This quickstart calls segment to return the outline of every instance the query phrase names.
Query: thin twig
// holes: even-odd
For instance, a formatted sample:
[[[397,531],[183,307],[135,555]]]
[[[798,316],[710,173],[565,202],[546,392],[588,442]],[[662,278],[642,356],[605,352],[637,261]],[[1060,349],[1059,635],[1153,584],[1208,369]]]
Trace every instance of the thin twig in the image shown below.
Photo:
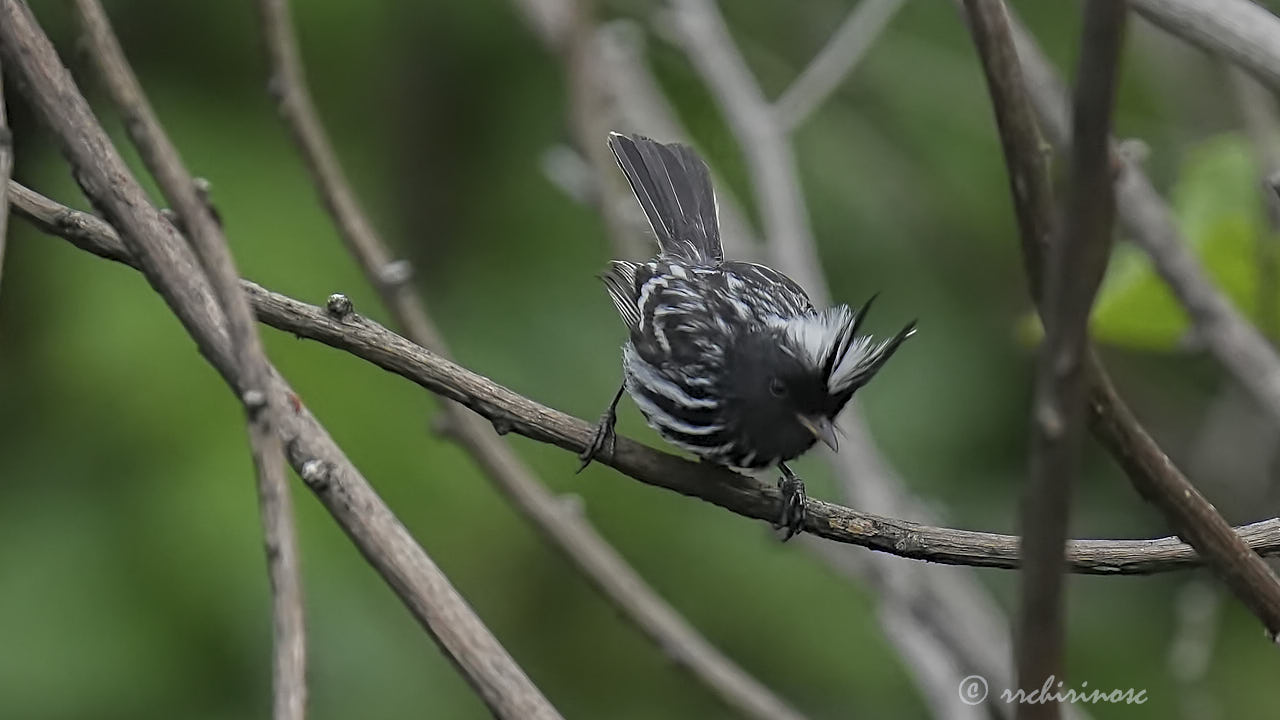
[[[743,153],[753,182],[753,188],[772,262],[805,288],[816,304],[826,305],[829,298],[796,171],[794,157],[784,132],[740,53],[736,49],[713,0],[673,0],[674,19],[683,49],[713,94]]]
[[[774,113],[779,124],[786,130],[793,130],[802,124],[839,86],[843,79],[850,75],[904,4],[904,0],[859,0],[822,49],[801,73],[773,104]]]
[[[33,109],[54,135],[78,182],[91,200],[127,240],[116,248],[131,253],[153,287],[162,295],[194,339],[198,348],[239,395],[252,387],[242,371],[218,298],[188,245],[152,204],[117,152],[25,4],[14,0],[0,0],[0,56],[9,66]],[[273,369],[264,391],[268,405],[293,409],[280,414],[276,429],[285,445],[289,462],[468,680],[495,715],[504,718],[559,718],[558,714],[502,648],[368,484]]]
[[[596,0],[565,0],[571,6],[570,23],[560,54],[568,92],[568,114],[575,142],[595,180],[595,186],[600,190],[598,208],[613,244],[614,256],[621,259],[640,259],[650,254],[651,241],[627,212],[634,207],[618,179],[612,154],[603,139],[620,126],[616,116],[616,92],[610,88],[606,75],[608,68],[601,62],[603,38],[596,32]]]
[[[1200,551],[1211,567],[1223,578],[1241,601],[1271,629],[1280,621],[1280,585],[1271,569],[1256,555],[1167,457],[1119,396],[1096,354],[1091,354],[1085,363],[1090,385],[1090,427],[1098,441],[1114,456],[1140,495],[1157,505],[1175,531]],[[1013,186],[1021,226],[1022,249],[1032,289],[1040,287],[1041,258],[1047,257],[1046,244],[1055,222],[1048,202],[1032,202],[1036,198],[1050,198],[1046,162],[1029,102],[1065,107],[1061,94],[1041,88],[1024,89],[1019,57],[1030,66],[1026,78],[1058,84],[1056,77],[1025,32],[1015,33],[1007,21],[991,23],[998,34],[975,40],[985,69]],[[1059,114],[1052,114],[1043,125],[1052,137],[1068,125]],[[1117,206],[1121,217],[1135,209],[1117,184]],[[971,27],[974,18],[966,0]],[[1013,50],[1016,41],[1019,49],[1016,56]]]
[[[617,123],[612,129],[640,133],[666,141],[679,140],[690,142],[690,135],[680,122],[676,112],[647,65],[643,28],[630,20],[614,20],[595,28],[595,55],[585,60],[600,67],[597,76],[611,95],[611,104]],[[712,167],[713,184],[717,187],[717,204],[721,238],[726,256],[749,261],[760,257],[761,245],[739,202]],[[622,181],[610,154],[606,178],[599,174],[600,169],[592,164],[592,181],[601,188],[615,187],[619,189],[618,201],[634,212],[635,228],[648,227],[628,189],[617,183]],[[518,0],[518,4],[523,5],[539,0]]]
[[[798,720],[801,715],[715,648],[647,584],[581,514],[575,512],[553,495],[484,419],[466,410],[463,406],[444,398],[443,405],[448,431],[471,456],[510,501],[633,624],[727,703],[750,717]],[[309,94],[286,0],[263,0],[260,5],[265,39],[271,61],[273,89],[281,100],[280,111],[293,133],[326,207],[330,210],[346,244],[371,281],[382,290],[383,299],[398,324],[413,342],[447,357],[447,347],[410,282],[402,282],[392,287],[378,281],[391,253],[362,210],[340,166]]]
[[[1130,0],[1133,9],[1151,23],[1209,52],[1223,57],[1246,70],[1274,92],[1280,90],[1280,20],[1265,7],[1246,0]]]
[[[4,97],[3,73],[0,71],[0,281],[3,277],[4,261],[7,242],[7,233],[9,210],[7,191],[8,183],[11,176],[14,162],[12,133],[8,125]]]
[[[272,426],[280,410],[267,404],[266,387],[270,377],[269,365],[259,337],[253,315],[238,283],[239,277],[227,241],[206,202],[199,197],[194,181],[155,114],[130,66],[98,0],[75,0],[75,6],[91,58],[105,82],[112,100],[124,117],[126,128],[144,163],[176,211],[218,297],[228,327],[239,367],[247,385],[240,395],[247,417],[262,520],[272,600],[274,717],[278,720],[301,720],[306,715],[306,635],[299,551],[283,448]]]
[[[1060,232],[1043,269],[1043,316],[1046,335],[1038,359],[1031,427],[1030,469],[1022,515],[1024,571],[1021,578],[1021,609],[1016,640],[1019,687],[1030,692],[1049,679],[1062,676],[1065,608],[1062,563],[1073,489],[1079,469],[1085,413],[1088,322],[1094,299],[1109,260],[1115,211],[1108,142],[1127,7],[1114,0],[1089,0],[1085,7],[1074,106],[1070,183],[1059,226]],[[1007,34],[1008,21],[1001,1],[970,2],[975,28],[998,23]],[[1057,702],[1019,705],[1018,718],[1059,718]]]
[[[356,313],[337,319],[327,311],[243,280],[243,286],[261,323],[344,351],[409,380],[434,393],[458,401],[502,429],[579,454],[591,440],[593,425],[535,402],[424,349]],[[1018,568],[1018,538],[1014,536],[937,527],[880,516],[810,499],[808,533],[890,554],[937,563],[1000,568]],[[615,455],[597,460],[640,482],[704,500],[746,517],[772,523],[780,509],[776,488],[747,477],[650,448],[620,435]],[[1072,572],[1101,575],[1145,575],[1195,567],[1201,563],[1193,549],[1175,537],[1131,540],[1071,540],[1067,547],[1067,563]],[[139,264],[110,225],[93,215],[68,208],[11,181],[10,190],[14,210],[44,233],[63,238],[82,250],[138,269]],[[1235,528],[1251,549],[1264,555],[1280,554],[1280,517]]]

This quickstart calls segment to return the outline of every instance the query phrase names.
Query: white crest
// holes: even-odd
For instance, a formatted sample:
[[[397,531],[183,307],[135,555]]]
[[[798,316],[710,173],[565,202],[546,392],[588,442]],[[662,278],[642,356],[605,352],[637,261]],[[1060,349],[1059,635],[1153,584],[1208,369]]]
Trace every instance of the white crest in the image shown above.
[[[828,390],[832,394],[838,394],[863,383],[875,372],[891,343],[910,335],[913,330],[906,332],[899,338],[877,340],[868,334],[855,338],[861,315],[845,305],[838,305],[814,314],[788,318],[781,324],[799,358],[820,372],[826,373]]]

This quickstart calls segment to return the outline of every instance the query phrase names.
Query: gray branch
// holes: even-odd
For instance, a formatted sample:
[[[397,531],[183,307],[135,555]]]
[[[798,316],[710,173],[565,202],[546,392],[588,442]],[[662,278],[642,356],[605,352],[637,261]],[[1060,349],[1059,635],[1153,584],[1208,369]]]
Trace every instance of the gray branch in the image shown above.
[[[278,720],[302,720],[306,713],[306,634],[298,543],[282,445],[273,428],[281,408],[270,405],[266,391],[271,371],[251,311],[238,282],[239,277],[225,236],[147,100],[98,0],[76,0],[75,5],[92,61],[107,85],[109,95],[126,120],[125,126],[146,167],[176,211],[219,300],[225,318],[239,369],[249,387],[240,394],[249,422],[249,433],[264,531],[267,563],[272,596],[274,717]]]
[[[1265,8],[1248,0],[1129,0],[1134,10],[1145,19],[1182,39],[1215,55],[1219,55],[1240,66],[1274,91],[1280,90],[1280,19]]]
[[[129,252],[154,288],[163,296],[207,358],[240,397],[255,388],[238,361],[232,335],[216,294],[194,255],[173,226],[153,207],[102,129],[26,5],[16,0],[0,0],[0,52],[41,121],[51,130],[86,195],[127,239],[115,249]],[[288,461],[461,671],[495,714],[504,718],[559,718],[556,713],[336,445],[273,369],[265,387],[257,388],[269,406],[291,409],[279,415],[274,429],[284,444]]]
[[[885,30],[892,19],[905,4],[905,0],[859,0],[826,44],[802,72],[774,103],[773,112],[784,129],[793,130],[802,124],[839,86],[842,81],[849,76]]]

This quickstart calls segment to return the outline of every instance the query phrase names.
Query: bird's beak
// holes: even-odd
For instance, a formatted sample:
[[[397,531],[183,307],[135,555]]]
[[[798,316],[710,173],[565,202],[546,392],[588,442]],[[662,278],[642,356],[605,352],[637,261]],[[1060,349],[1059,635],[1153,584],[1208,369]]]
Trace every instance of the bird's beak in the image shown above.
[[[834,451],[838,451],[838,442],[834,425],[830,419],[822,416],[813,416],[797,415],[798,422],[817,438]]]

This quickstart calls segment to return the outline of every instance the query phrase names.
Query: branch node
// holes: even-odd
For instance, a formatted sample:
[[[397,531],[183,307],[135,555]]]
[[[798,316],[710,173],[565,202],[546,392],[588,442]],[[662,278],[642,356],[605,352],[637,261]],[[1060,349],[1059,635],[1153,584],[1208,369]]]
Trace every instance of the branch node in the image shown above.
[[[318,493],[326,491],[329,486],[332,469],[330,464],[319,459],[311,459],[303,463],[299,475],[312,490]]]
[[[1139,138],[1126,138],[1116,142],[1116,154],[1124,164],[1145,165],[1151,154],[1150,146],[1143,140]]]
[[[286,82],[279,72],[273,72],[267,77],[266,89],[269,97],[278,104],[284,103]]]
[[[585,503],[584,499],[580,494],[574,493],[565,493],[558,496],[557,500],[562,511],[575,516],[583,516],[585,509]]]
[[[400,259],[388,263],[378,270],[378,281],[386,287],[391,288],[396,288],[407,284],[413,275],[413,269],[410,261]]]
[[[447,412],[441,412],[432,417],[429,423],[430,431],[435,435],[446,438],[457,438],[457,427],[456,423]]]
[[[266,395],[263,391],[256,389],[251,389],[244,392],[241,399],[244,406],[250,417],[255,418],[267,405],[267,399]]]
[[[1266,188],[1271,192],[1280,197],[1280,170],[1278,170],[1268,175],[1265,181]]]
[[[505,435],[511,432],[514,428],[514,424],[510,417],[503,413],[497,413],[489,418],[495,432],[499,435]]]
[[[333,293],[328,297],[325,307],[329,315],[340,320],[346,319],[353,311],[353,304],[349,297],[341,293]]]

